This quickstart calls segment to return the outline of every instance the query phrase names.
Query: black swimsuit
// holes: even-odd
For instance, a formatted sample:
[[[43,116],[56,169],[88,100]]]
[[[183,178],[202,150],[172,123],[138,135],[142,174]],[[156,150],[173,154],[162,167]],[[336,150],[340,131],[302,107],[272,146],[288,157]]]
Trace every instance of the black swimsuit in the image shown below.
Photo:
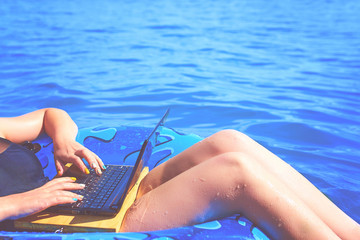
[[[34,152],[23,146],[19,145],[0,137],[0,197],[9,195],[28,191],[40,187],[48,181],[48,178],[44,176],[44,172],[40,163]],[[0,231],[17,231],[14,227],[13,220],[7,220],[1,221],[0,219]]]
[[[11,142],[3,138],[0,138],[0,197],[12,194],[19,193],[31,190],[40,187],[48,181],[48,178],[44,176],[44,173],[41,165],[38,159],[34,153],[26,148],[20,145]]]

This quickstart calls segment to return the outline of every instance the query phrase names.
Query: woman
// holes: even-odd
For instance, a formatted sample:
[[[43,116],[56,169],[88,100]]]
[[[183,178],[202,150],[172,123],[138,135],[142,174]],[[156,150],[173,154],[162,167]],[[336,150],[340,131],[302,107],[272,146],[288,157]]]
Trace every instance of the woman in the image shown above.
[[[226,130],[217,133],[196,144],[153,170],[142,180],[137,199],[128,211],[122,225],[121,231],[140,231],[155,230],[194,224],[238,213],[242,213],[260,227],[271,237],[277,239],[360,239],[360,226],[331,202],[317,189],[292,167],[245,135],[233,130]],[[60,176],[64,173],[64,164],[72,162],[85,173],[89,172],[81,158],[83,158],[100,174],[105,168],[103,162],[93,153],[75,141],[77,127],[65,111],[57,109],[43,109],[14,118],[0,118],[0,144],[0,159],[13,145],[6,140],[16,143],[35,139],[44,131],[53,139],[55,164]],[[49,182],[32,190],[0,197],[0,220],[28,215],[58,204],[76,202],[80,197],[68,190],[84,188],[79,184],[75,183],[74,179],[63,177]]]

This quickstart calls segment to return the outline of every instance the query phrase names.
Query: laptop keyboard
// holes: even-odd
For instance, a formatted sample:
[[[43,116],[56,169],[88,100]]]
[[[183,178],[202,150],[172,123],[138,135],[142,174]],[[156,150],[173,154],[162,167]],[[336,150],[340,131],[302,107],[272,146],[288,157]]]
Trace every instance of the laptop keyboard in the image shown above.
[[[93,169],[90,170],[90,174],[85,178],[76,180],[78,181],[76,182],[85,184],[85,189],[73,191],[76,193],[84,196],[83,201],[78,201],[72,204],[72,208],[92,208],[97,209],[102,208],[112,193],[127,171],[131,167],[125,166],[119,166],[109,165],[105,171],[103,172],[101,176],[98,176]]]

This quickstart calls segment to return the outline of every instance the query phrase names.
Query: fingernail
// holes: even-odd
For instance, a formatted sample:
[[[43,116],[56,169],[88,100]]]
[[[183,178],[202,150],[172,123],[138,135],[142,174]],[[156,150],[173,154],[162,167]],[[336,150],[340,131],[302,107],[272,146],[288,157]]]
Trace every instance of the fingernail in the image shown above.
[[[57,172],[59,176],[61,173],[61,171],[59,170]]]
[[[96,163],[92,163],[91,168],[95,169],[96,167]]]
[[[106,170],[106,166],[104,165],[103,164],[103,169]]]
[[[100,168],[96,168],[96,172],[98,175],[102,174],[102,170],[101,172]]]
[[[85,188],[86,185],[84,184],[80,184],[79,183],[80,187]]]
[[[76,198],[73,198],[73,199],[75,202],[79,199]]]
[[[81,200],[85,197],[81,195],[78,195],[78,198]]]
[[[88,168],[86,168],[85,171],[86,174],[90,174],[90,172]]]
[[[76,177],[71,177],[71,180],[76,181],[77,180]]]

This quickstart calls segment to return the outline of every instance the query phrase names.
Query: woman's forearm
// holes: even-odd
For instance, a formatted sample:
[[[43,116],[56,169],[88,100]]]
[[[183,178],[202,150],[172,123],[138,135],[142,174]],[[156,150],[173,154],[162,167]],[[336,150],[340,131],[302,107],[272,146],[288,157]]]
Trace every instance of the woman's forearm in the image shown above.
[[[0,223],[3,219],[4,220],[11,216],[11,214],[9,212],[9,206],[7,204],[6,197],[0,197]]]
[[[52,138],[54,142],[57,142],[62,141],[68,139],[75,140],[78,130],[77,126],[75,123],[68,114],[64,111],[60,109],[52,108],[48,108],[50,109],[46,109],[43,122],[44,122],[44,129],[47,134]]]

